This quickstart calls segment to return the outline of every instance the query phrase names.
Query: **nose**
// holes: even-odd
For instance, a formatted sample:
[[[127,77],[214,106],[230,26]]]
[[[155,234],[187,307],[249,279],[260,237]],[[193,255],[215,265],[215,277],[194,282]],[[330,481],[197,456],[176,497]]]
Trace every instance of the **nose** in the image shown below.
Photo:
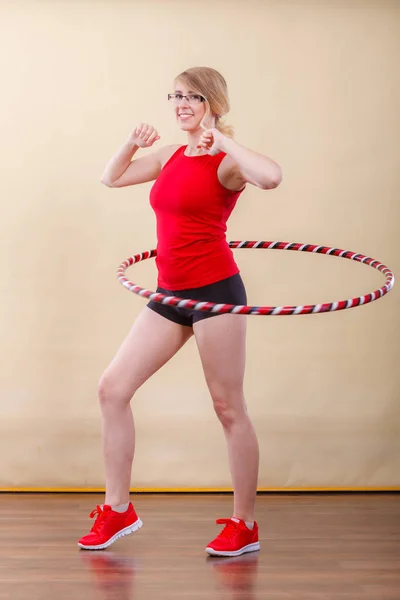
[[[187,107],[191,106],[190,105],[186,97],[183,97],[178,104],[178,106],[183,107],[181,106]]]

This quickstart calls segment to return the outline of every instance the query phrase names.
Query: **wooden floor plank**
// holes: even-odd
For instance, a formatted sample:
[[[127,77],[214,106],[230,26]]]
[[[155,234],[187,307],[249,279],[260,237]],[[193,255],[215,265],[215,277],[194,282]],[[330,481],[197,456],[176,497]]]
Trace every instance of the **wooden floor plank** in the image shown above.
[[[76,540],[92,526],[87,514],[104,498],[97,494],[0,494],[0,600],[154,600],[186,599],[239,600],[362,600],[400,600],[400,494],[260,494],[257,505],[257,518],[260,529],[261,551],[232,559],[208,558],[203,549],[219,530],[214,519],[231,516],[232,496],[224,494],[177,495],[173,494],[141,494],[131,498],[144,525],[140,531],[117,542],[106,551],[88,552],[79,550]]]

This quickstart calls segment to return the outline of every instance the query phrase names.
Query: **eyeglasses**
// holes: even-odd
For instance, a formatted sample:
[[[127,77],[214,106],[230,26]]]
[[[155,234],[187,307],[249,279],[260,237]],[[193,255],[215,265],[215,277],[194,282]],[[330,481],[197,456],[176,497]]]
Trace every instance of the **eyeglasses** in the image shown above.
[[[203,96],[196,94],[183,95],[183,94],[178,93],[176,94],[168,94],[168,100],[173,101],[173,103],[177,105],[185,98],[189,104],[193,105],[194,104],[200,104],[200,103],[205,101],[205,98]]]

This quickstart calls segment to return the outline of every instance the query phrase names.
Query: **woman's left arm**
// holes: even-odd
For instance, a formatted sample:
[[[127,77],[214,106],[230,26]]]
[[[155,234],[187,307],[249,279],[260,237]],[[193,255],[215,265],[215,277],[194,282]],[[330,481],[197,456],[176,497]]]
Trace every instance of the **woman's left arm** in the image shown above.
[[[221,151],[226,153],[231,160],[235,168],[233,170],[236,181],[242,180],[243,185],[248,182],[264,190],[272,189],[278,186],[282,179],[282,174],[280,166],[273,160],[265,156],[238,144],[235,140],[224,135],[218,130],[213,128],[203,132],[199,141],[198,147],[207,150],[210,154],[214,155]]]
[[[222,145],[221,150],[227,154],[237,165],[239,169],[244,181],[252,184],[264,190],[276,188],[281,183],[282,177],[281,167],[273,160],[263,155],[253,151],[239,144],[231,138],[224,136],[225,139]]]

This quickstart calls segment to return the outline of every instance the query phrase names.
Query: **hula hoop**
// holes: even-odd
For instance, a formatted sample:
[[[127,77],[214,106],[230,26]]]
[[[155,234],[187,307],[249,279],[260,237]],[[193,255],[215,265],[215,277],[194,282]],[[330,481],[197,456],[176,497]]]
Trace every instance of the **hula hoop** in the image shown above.
[[[357,307],[374,301],[384,296],[393,288],[395,279],[394,274],[388,267],[376,260],[361,254],[326,246],[274,241],[230,241],[229,248],[242,248],[288,250],[324,254],[352,260],[365,264],[383,273],[386,279],[386,283],[378,289],[365,295],[345,300],[319,304],[299,306],[254,306],[223,304],[218,304],[166,295],[148,290],[133,283],[125,277],[126,270],[134,264],[157,255],[157,250],[146,251],[126,259],[119,267],[117,271],[117,277],[120,283],[130,291],[158,303],[204,312],[217,313],[226,313],[256,315],[294,315],[313,314],[337,311]]]

